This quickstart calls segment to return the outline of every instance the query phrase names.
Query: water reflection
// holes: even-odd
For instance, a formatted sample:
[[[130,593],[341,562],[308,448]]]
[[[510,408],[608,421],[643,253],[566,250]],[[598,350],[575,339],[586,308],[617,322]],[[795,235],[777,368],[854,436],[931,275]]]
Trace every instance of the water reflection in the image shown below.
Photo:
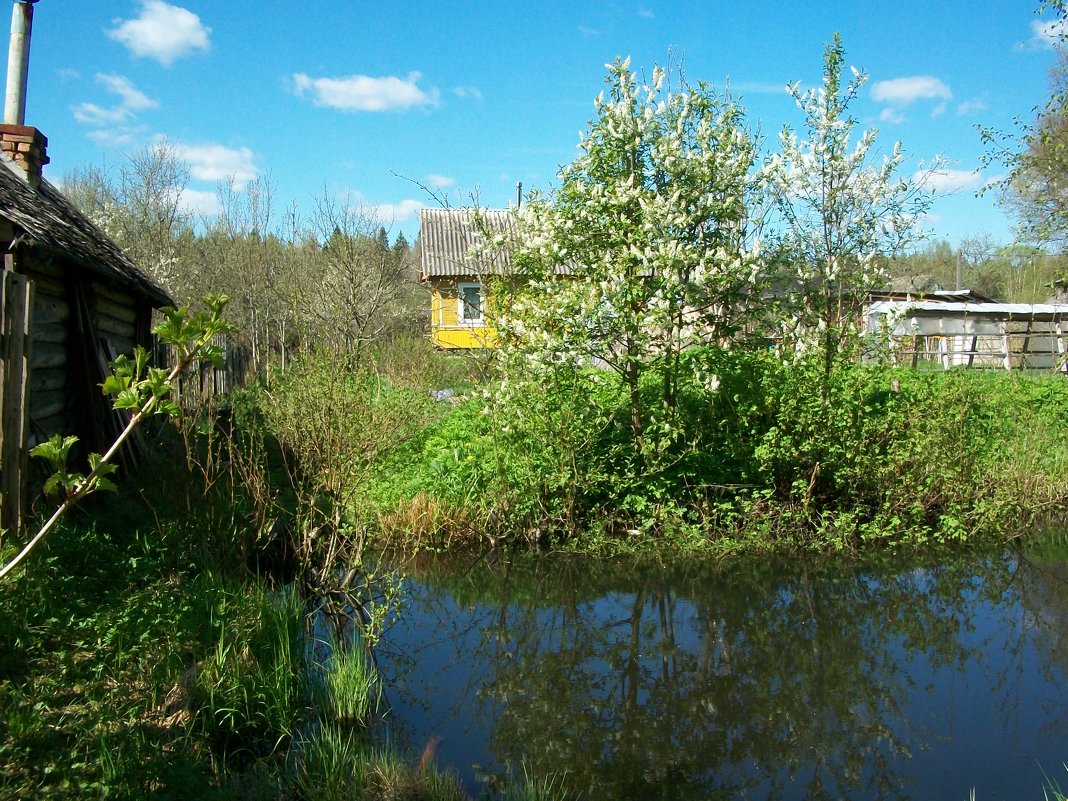
[[[1066,703],[1060,692],[1068,659],[1064,634],[1068,620],[1068,567],[1001,556],[891,569],[842,568],[814,562],[669,572],[601,570],[566,562],[431,572],[411,585],[412,604],[382,657],[395,717],[415,748],[432,735],[444,737],[439,759],[458,768],[474,791],[475,763],[492,772],[524,765],[535,774],[567,772],[567,785],[590,799],[805,798],[966,798],[972,786],[982,800],[1040,795],[1043,768],[1053,772],[1065,761]]]

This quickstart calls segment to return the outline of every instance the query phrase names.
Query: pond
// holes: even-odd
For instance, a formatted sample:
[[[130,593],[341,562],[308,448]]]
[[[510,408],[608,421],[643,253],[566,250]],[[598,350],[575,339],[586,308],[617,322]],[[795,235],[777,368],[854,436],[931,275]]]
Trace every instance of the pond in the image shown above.
[[[457,770],[473,797],[487,778],[507,773],[559,774],[567,787],[588,799],[826,798],[967,799],[973,787],[978,800],[1041,798],[1046,778],[1068,787],[1068,693],[1068,562],[1000,553],[897,568],[847,565],[810,560],[668,570],[592,567],[590,563],[545,559],[523,565],[483,565],[427,571],[409,582],[409,606],[379,652],[392,722],[414,756],[430,738],[439,737],[438,764]]]

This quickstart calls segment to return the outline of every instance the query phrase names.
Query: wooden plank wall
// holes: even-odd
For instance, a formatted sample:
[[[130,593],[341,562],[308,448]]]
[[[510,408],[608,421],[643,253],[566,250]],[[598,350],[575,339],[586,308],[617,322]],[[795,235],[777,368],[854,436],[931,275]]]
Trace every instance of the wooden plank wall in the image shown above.
[[[33,352],[31,336],[33,297],[33,286],[26,277],[4,269],[0,283],[0,402],[2,417],[0,424],[0,527],[7,531],[18,531],[22,524],[24,501],[24,478],[28,456],[27,449],[27,401],[30,372],[29,362]]]
[[[131,354],[136,344],[137,322],[137,306],[133,297],[128,293],[117,288],[95,285],[95,319],[98,335],[107,340],[115,354]]]
[[[61,268],[53,264],[34,263],[32,269],[26,271],[34,282],[33,327],[33,352],[30,364],[31,371],[29,412],[31,424],[31,444],[45,440],[54,434],[66,435],[74,433],[75,423],[71,408],[68,376],[70,308],[66,275]]]

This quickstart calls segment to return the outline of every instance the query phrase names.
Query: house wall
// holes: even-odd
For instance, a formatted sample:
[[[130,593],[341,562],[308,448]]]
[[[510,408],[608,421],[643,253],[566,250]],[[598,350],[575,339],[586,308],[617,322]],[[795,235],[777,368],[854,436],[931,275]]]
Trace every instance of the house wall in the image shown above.
[[[496,345],[496,332],[492,325],[484,324],[471,324],[460,319],[460,303],[458,293],[458,286],[463,283],[470,283],[472,279],[461,279],[453,281],[436,280],[431,284],[431,338],[435,346],[445,349],[469,349],[491,347]],[[488,298],[483,304],[488,306]]]
[[[33,309],[32,314],[29,395],[29,446],[44,441],[54,434],[70,434],[75,431],[76,423],[70,389],[71,368],[69,352],[71,321],[71,308],[68,298],[68,288],[63,270],[54,264],[34,263],[27,269],[21,269],[33,283]]]
[[[90,447],[98,449],[110,433],[95,431],[102,406],[109,405],[100,392],[100,367],[119,354],[131,354],[136,344],[150,347],[149,333],[151,308],[124,289],[73,277],[78,268],[57,260],[22,260],[17,268],[32,281],[34,295],[32,317],[29,392],[29,447],[56,434],[76,434]],[[79,296],[83,298],[96,341],[85,341],[82,332],[84,323],[78,313]]]

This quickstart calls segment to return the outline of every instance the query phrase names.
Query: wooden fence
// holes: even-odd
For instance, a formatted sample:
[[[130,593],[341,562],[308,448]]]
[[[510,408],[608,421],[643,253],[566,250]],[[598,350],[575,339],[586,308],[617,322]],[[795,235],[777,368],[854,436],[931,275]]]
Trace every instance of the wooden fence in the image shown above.
[[[0,428],[0,527],[7,531],[16,531],[21,527],[24,502],[23,477],[28,459],[25,447],[28,416],[27,410],[31,343],[32,284],[26,277],[3,269],[0,284],[0,409],[3,413]]]
[[[251,351],[247,343],[242,338],[219,333],[213,340],[213,344],[221,348],[224,356],[224,363],[220,368],[206,362],[191,368],[180,379],[176,394],[178,402],[185,408],[191,408],[207,402],[214,398],[245,386],[251,367]],[[164,363],[170,365],[175,363],[176,357],[171,347],[167,347],[164,356]]]

